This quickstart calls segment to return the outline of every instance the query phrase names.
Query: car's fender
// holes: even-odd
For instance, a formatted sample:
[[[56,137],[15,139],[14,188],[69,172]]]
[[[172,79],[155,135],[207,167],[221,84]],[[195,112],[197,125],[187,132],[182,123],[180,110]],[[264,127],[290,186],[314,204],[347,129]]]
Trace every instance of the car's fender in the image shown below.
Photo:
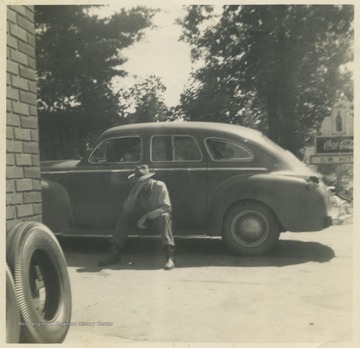
[[[43,223],[47,226],[56,234],[61,234],[65,231],[73,227],[73,217],[70,198],[68,193],[64,187],[60,184],[50,180],[46,179],[41,179],[42,197]]]
[[[229,208],[241,201],[248,200],[255,201],[266,206],[275,214],[283,231],[314,231],[324,229],[327,217],[327,204],[324,199],[324,195],[321,191],[322,187],[311,189],[307,188],[307,181],[303,178],[272,173],[270,174],[260,174],[245,176],[236,176],[221,183],[214,192],[209,203],[208,220],[208,226],[214,228],[212,234],[217,235],[221,234],[222,228],[222,222],[225,215]]]

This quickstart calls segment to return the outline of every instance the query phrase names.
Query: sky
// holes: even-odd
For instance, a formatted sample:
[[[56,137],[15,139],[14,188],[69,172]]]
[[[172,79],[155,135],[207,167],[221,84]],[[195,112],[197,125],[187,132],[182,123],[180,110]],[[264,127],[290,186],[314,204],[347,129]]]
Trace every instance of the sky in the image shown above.
[[[174,106],[179,103],[181,93],[190,76],[191,67],[190,50],[190,45],[178,40],[181,34],[181,27],[175,24],[175,20],[185,14],[182,5],[169,1],[159,3],[152,1],[151,6],[162,10],[156,14],[153,19],[153,24],[157,26],[155,29],[147,29],[145,37],[140,41],[121,52],[129,60],[121,67],[128,72],[128,77],[124,78],[120,78],[113,84],[118,88],[127,88],[132,86],[135,82],[134,76],[143,77],[150,75],[155,75],[160,77],[167,89],[163,94],[164,100],[168,107]],[[120,6],[115,4],[105,6],[98,10],[100,16],[108,16],[124,7],[127,8],[134,6],[134,1],[131,4],[122,2]]]

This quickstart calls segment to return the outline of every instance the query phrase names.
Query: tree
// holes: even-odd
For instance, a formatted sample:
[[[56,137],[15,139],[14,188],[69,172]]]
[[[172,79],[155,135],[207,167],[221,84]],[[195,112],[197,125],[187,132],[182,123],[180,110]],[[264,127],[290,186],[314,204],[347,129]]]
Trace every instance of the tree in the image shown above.
[[[348,71],[341,70],[353,57],[352,47],[353,41],[353,6],[341,6],[269,5],[267,6],[224,6],[220,15],[215,17],[213,8],[208,6],[193,6],[189,8],[186,17],[178,21],[183,27],[182,39],[191,44],[193,61],[198,63],[202,61],[203,65],[193,73],[193,84],[182,94],[181,105],[188,119],[204,119],[248,125],[266,130],[270,138],[297,155],[310,138],[309,134],[318,128],[322,120],[328,113],[340,92],[344,92],[351,97],[352,83]]]
[[[164,101],[162,94],[166,89],[165,85],[162,83],[160,78],[154,75],[151,75],[137,82],[136,84],[127,90],[121,93],[120,102],[124,109],[123,115],[127,123],[154,122],[168,120],[170,113]]]
[[[124,9],[108,18],[100,18],[92,13],[93,7],[87,6],[35,6],[38,90],[40,141],[41,154],[43,159],[73,157],[79,146],[109,126],[122,122],[119,116],[121,109],[118,103],[118,97],[111,88],[111,81],[114,76],[124,77],[127,73],[120,67],[127,59],[121,55],[121,50],[130,46],[143,37],[145,29],[151,26],[151,20],[155,12],[149,9],[138,7],[125,11]]]

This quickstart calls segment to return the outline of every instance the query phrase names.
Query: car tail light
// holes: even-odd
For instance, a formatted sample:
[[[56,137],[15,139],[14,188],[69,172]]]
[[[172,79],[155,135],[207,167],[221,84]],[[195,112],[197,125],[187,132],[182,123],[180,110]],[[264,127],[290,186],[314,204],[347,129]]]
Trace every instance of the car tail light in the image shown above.
[[[306,184],[306,188],[310,190],[316,190],[319,186],[320,178],[316,176],[310,176],[308,179]]]
[[[309,181],[319,184],[320,180],[321,179],[317,176],[310,176],[309,179]]]

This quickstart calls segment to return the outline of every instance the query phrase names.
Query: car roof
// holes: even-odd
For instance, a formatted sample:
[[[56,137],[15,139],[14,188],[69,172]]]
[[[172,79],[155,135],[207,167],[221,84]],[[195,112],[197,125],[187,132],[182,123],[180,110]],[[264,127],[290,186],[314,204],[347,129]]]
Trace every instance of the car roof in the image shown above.
[[[286,154],[288,152],[272,141],[259,131],[249,128],[237,125],[217,122],[178,121],[171,122],[157,122],[130,124],[113,127],[103,132],[98,139],[97,144],[107,139],[123,135],[130,134],[134,135],[144,132],[172,132],[176,131],[185,134],[190,131],[194,131],[200,133],[204,133],[211,137],[232,135],[254,145],[284,164],[289,160]]]
[[[183,121],[177,121],[173,122],[160,122],[142,123],[123,125],[111,128],[103,132],[100,137],[102,139],[116,135],[124,131],[136,133],[140,131],[173,131],[173,130],[186,132],[187,131],[210,131],[216,133],[229,133],[234,135],[252,139],[261,137],[262,133],[253,129],[237,125],[213,122],[205,122]]]

